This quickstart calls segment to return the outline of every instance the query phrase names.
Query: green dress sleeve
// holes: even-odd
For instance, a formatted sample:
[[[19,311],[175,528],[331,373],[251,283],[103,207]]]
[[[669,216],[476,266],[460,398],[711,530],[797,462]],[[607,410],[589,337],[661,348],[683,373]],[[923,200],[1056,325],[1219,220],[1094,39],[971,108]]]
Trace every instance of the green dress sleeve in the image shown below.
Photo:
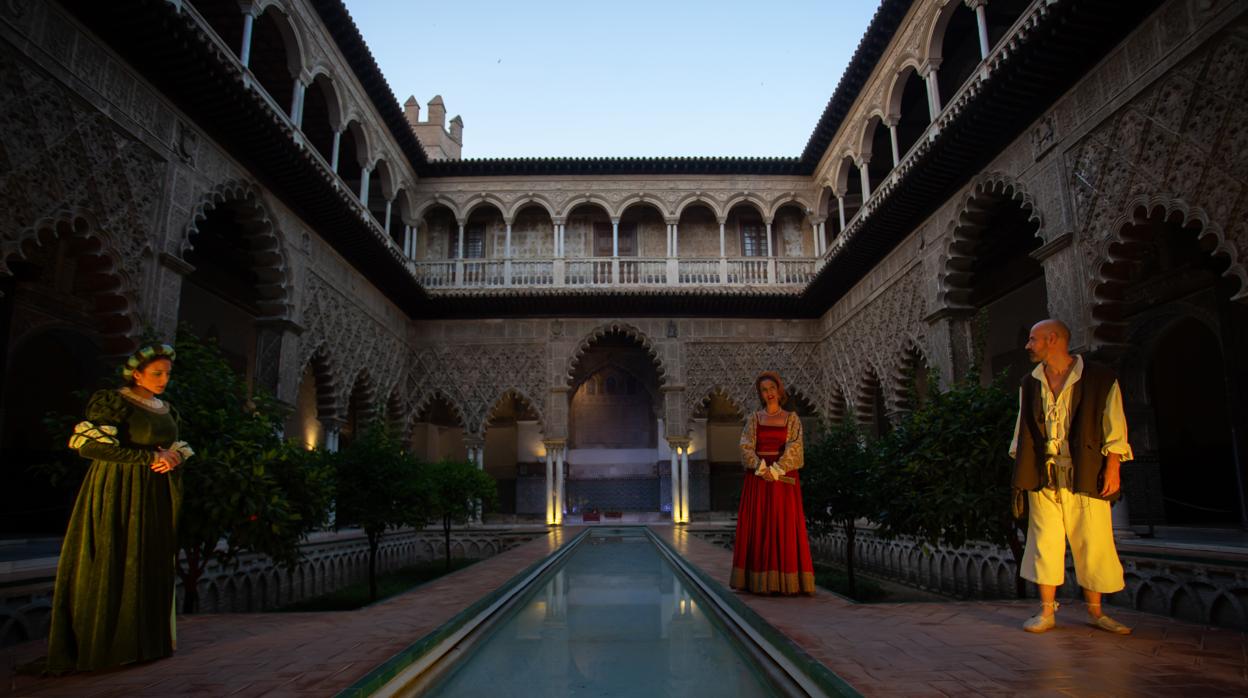
[[[118,463],[149,464],[153,462],[155,453],[152,449],[123,446],[118,437],[119,430],[127,418],[129,410],[133,409],[117,391],[109,389],[97,391],[90,399],[87,410],[87,420],[79,423],[70,439],[70,447],[76,450],[83,458]]]

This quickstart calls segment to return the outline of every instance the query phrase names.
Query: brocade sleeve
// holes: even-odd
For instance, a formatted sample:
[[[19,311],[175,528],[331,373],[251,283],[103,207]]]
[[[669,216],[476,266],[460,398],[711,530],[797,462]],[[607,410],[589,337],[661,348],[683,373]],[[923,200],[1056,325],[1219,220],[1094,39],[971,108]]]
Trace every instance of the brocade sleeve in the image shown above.
[[[98,390],[89,401],[86,415],[87,420],[78,424],[68,444],[84,458],[117,463],[151,464],[155,456],[155,450],[123,446],[118,439],[118,429],[127,417],[129,407],[122,396],[115,390]]]
[[[757,432],[757,418],[755,412],[751,412],[747,418],[745,427],[740,438],[741,458],[742,463],[745,469],[751,471],[756,470],[759,463],[759,459],[756,452]]]
[[[789,412],[787,423],[787,435],[785,447],[777,463],[786,473],[804,467],[803,435],[801,423],[795,412]]]

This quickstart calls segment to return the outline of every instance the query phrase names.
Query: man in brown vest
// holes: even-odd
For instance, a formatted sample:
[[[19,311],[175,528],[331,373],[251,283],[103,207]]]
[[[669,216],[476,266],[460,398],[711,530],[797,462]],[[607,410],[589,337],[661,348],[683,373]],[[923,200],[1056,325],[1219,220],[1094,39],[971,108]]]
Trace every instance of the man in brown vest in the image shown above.
[[[1132,459],[1119,386],[1112,371],[1069,354],[1070,331],[1062,322],[1050,318],[1032,326],[1026,346],[1030,358],[1039,366],[1021,381],[1020,410],[1010,454],[1016,459],[1013,487],[1027,492],[1029,516],[1028,536],[1019,574],[1038,585],[1043,610],[1025,622],[1024,629],[1038,634],[1055,626],[1056,590],[1064,581],[1066,539],[1070,542],[1078,582],[1083,589],[1090,625],[1113,633],[1129,634],[1132,630],[1102,613],[1101,595],[1124,589],[1123,570],[1114,545],[1110,506],[1120,489],[1120,462]]]

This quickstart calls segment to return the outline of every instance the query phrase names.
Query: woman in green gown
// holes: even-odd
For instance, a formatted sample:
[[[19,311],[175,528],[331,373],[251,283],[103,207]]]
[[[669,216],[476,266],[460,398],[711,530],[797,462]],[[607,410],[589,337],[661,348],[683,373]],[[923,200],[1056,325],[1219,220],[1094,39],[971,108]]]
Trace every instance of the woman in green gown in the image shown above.
[[[176,469],[191,452],[184,442],[178,442],[175,415],[170,406],[158,397],[167,387],[175,352],[168,344],[142,348],[129,358],[122,372],[128,383],[124,388],[97,391],[90,399],[85,420],[77,425],[68,445],[92,462],[81,486],[61,549],[53,597],[47,670],[54,673],[99,669],[170,656],[174,648],[174,581],[177,546],[176,521],[180,498],[180,473]]]

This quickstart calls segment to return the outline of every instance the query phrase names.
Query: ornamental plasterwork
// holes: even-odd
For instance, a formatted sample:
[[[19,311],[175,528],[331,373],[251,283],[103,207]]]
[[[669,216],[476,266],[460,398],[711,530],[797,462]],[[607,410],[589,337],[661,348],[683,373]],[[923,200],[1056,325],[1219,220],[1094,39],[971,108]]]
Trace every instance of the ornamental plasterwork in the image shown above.
[[[109,119],[93,108],[86,108],[60,84],[25,66],[23,60],[0,60],[0,131],[4,136],[5,169],[0,179],[0,207],[6,212],[0,219],[0,273],[6,273],[2,259],[18,252],[20,244],[53,221],[85,217],[92,224],[92,232],[107,241],[129,289],[142,281],[143,252],[151,247],[152,230],[163,192],[159,187],[166,163],[146,145],[116,130]]]
[[[323,352],[337,375],[354,377],[366,372],[375,387],[375,394],[384,398],[397,383],[404,365],[405,345],[384,323],[377,322],[362,308],[315,273],[308,273],[304,297],[307,301],[301,310],[301,323],[305,329],[300,338],[299,366],[305,366],[315,352]],[[335,400],[339,407],[338,414],[346,414],[349,397],[354,385],[347,381],[338,386],[340,391]]]
[[[1248,297],[1248,276],[1240,250],[1248,249],[1248,229],[1243,220],[1248,204],[1248,100],[1242,81],[1243,66],[1248,60],[1248,39],[1231,31],[1153,83],[1069,150],[1068,185],[1071,189],[1077,233],[1092,280],[1089,292],[1102,280],[1110,260],[1110,247],[1140,206],[1182,212],[1182,218],[1201,222],[1203,235],[1213,235],[1216,248],[1230,259],[1227,274],[1241,278],[1240,298]],[[1241,31],[1248,23],[1237,24]]]
[[[826,379],[821,400],[829,400],[834,393],[841,392],[851,404],[861,383],[871,374],[878,378],[891,402],[896,399],[899,389],[895,379],[900,370],[898,365],[908,345],[919,345],[924,356],[932,356],[930,348],[923,345],[929,334],[924,318],[928,313],[928,305],[922,292],[922,265],[914,265],[903,278],[897,280],[831,332],[819,346]],[[821,410],[826,411],[826,405],[820,405]]]
[[[686,415],[694,415],[700,406],[715,393],[726,395],[739,408],[747,412],[758,403],[754,389],[754,378],[764,370],[774,370],[781,375],[790,393],[804,397],[820,415],[825,414],[824,375],[821,346],[814,342],[770,341],[745,342],[690,342],[684,346]]]
[[[546,382],[545,343],[529,343],[436,345],[416,348],[409,358],[403,398],[410,401],[406,408],[410,417],[414,417],[435,397],[442,397],[460,414],[466,434],[479,436],[484,434],[486,420],[500,399],[509,394],[522,398],[543,420],[548,389]]]

